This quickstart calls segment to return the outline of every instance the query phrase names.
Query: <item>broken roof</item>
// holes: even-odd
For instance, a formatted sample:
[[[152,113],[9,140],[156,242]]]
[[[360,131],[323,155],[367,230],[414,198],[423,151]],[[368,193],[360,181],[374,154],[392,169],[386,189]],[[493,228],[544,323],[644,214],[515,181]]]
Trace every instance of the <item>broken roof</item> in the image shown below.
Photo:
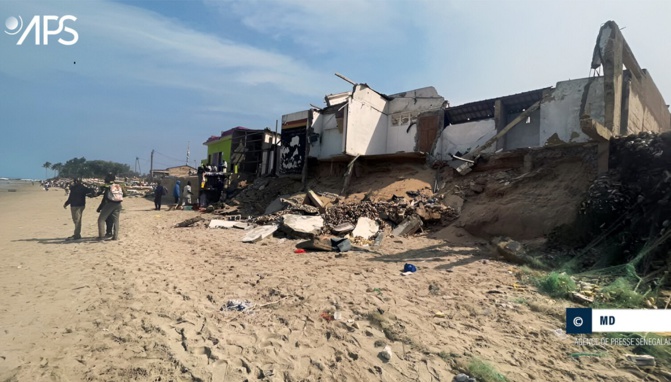
[[[495,101],[499,99],[501,100],[508,114],[521,112],[543,98],[543,93],[552,87],[543,88],[511,95],[474,102],[452,107],[446,109],[446,116],[448,124],[455,124],[485,119],[494,118]]]

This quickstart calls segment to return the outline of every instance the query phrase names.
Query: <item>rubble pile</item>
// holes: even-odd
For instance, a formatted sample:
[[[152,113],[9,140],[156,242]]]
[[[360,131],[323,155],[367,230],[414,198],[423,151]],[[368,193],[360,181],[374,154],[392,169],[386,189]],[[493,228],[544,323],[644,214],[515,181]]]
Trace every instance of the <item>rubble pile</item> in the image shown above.
[[[386,227],[399,225],[406,219],[413,216],[419,216],[425,225],[438,223],[447,224],[457,219],[459,214],[455,209],[438,203],[435,199],[416,194],[411,200],[401,197],[394,196],[388,201],[372,201],[368,200],[350,204],[340,204],[329,206],[324,213],[325,228],[332,231],[336,227],[345,224],[356,224],[360,218],[368,218],[378,223],[382,229]]]
[[[341,234],[342,226],[351,226],[350,231],[363,217],[375,222],[383,231],[385,227],[396,227],[410,218],[415,217],[420,220],[420,226],[439,224],[447,225],[457,219],[460,211],[452,207],[443,205],[436,198],[413,191],[408,192],[408,198],[404,197],[394,196],[387,201],[375,201],[368,199],[360,202],[350,203],[345,203],[337,199],[333,200],[330,194],[325,193],[319,196],[312,191],[308,191],[313,193],[312,197],[303,198],[303,194],[297,194],[290,198],[279,198],[271,202],[282,208],[278,211],[252,218],[251,222],[258,225],[281,224],[285,215],[296,215],[321,216],[325,222],[321,234],[328,233]],[[310,204],[315,197],[322,208]],[[326,206],[322,206],[322,198],[331,200]]]
[[[671,242],[665,239],[671,232],[666,232],[671,226],[671,205],[669,201],[671,194],[671,133],[657,134],[645,132],[635,135],[612,139],[610,145],[609,172],[597,178],[590,187],[580,210],[580,214],[570,236],[562,239],[575,248],[588,246],[595,248],[595,252],[606,250],[607,246],[615,246],[617,252],[610,263],[601,265],[616,265],[628,263],[638,256],[644,248],[652,248],[646,252],[644,261],[636,260],[638,274],[647,274],[668,265],[668,252],[671,248]]]

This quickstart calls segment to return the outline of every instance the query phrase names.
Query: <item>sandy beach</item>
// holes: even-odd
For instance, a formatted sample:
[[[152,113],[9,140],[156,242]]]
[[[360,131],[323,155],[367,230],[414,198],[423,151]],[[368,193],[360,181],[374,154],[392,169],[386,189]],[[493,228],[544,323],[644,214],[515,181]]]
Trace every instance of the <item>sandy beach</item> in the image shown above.
[[[470,359],[481,359],[512,381],[640,381],[638,377],[617,367],[625,349],[608,348],[608,357],[572,358],[569,353],[587,351],[563,334],[565,302],[553,300],[517,283],[517,267],[497,260],[486,246],[461,246],[423,236],[410,238],[386,238],[379,253],[350,252],[339,258],[332,252],[293,253],[297,241],[270,237],[255,244],[242,244],[240,230],[208,229],[203,226],[173,228],[174,224],[199,214],[191,211],[154,211],[152,201],[133,197],[124,200],[119,241],[95,242],[98,199],[89,199],[84,215],[83,241],[64,242],[73,229],[69,211],[61,207],[66,198],[62,190],[42,191],[38,186],[25,186],[14,193],[2,192],[0,205],[0,381],[451,381],[457,370],[465,370]],[[231,300],[248,300],[253,306],[241,312],[220,310]],[[419,272],[405,277],[399,273],[405,262],[415,263]],[[389,361],[379,357],[386,345],[394,353]],[[329,320],[336,311],[339,320]]]

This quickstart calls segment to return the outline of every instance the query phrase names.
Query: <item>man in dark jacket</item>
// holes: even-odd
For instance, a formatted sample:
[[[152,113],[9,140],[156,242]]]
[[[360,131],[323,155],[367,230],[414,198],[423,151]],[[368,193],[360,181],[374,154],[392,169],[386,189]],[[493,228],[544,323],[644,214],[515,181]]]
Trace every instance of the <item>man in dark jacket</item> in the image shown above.
[[[87,195],[91,195],[94,191],[82,184],[80,179],[75,178],[71,187],[68,199],[63,206],[65,210],[69,204],[71,207],[71,212],[73,221],[75,225],[74,235],[66,240],[77,240],[81,239],[81,228],[83,212],[85,208],[86,198]]]

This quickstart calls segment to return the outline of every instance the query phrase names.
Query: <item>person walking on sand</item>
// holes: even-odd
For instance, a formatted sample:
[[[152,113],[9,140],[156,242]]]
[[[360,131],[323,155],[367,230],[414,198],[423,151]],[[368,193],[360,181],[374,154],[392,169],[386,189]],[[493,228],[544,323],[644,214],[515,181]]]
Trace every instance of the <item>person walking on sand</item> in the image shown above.
[[[96,195],[105,195],[107,191],[110,187],[114,179],[114,174],[108,173],[105,177],[103,186],[101,186],[99,193]],[[114,218],[111,214],[105,221],[106,229],[105,238],[110,238],[113,236],[115,227],[114,226]],[[96,211],[96,212],[100,213],[102,211],[103,207],[107,201],[107,198],[103,197],[99,206]]]
[[[74,235],[65,240],[77,240],[81,239],[81,233],[82,217],[86,202],[86,196],[91,195],[94,191],[82,184],[80,178],[75,178],[70,189],[69,196],[63,206],[65,210],[69,204],[71,207],[71,215],[75,226]]]
[[[162,201],[162,197],[167,194],[167,190],[162,185],[160,181],[159,181],[156,186],[154,198],[155,208],[157,211],[161,209]]]
[[[185,205],[191,205],[191,198],[192,192],[191,187],[191,183],[192,182],[188,181],[184,188],[181,197],[177,206],[176,205],[176,209],[183,209],[184,204]]]
[[[176,204],[178,204],[180,200],[180,196],[181,184],[179,180],[177,180],[175,185],[173,189],[173,196]]]
[[[119,230],[119,216],[121,211],[123,198],[126,196],[126,191],[120,184],[115,182],[115,175],[109,174],[105,180],[107,184],[109,180],[109,187],[104,187],[103,200],[99,208],[100,210],[100,214],[98,218],[98,240],[101,241],[105,239],[106,225],[106,220],[111,216],[113,221],[114,231],[111,240],[118,240]]]

